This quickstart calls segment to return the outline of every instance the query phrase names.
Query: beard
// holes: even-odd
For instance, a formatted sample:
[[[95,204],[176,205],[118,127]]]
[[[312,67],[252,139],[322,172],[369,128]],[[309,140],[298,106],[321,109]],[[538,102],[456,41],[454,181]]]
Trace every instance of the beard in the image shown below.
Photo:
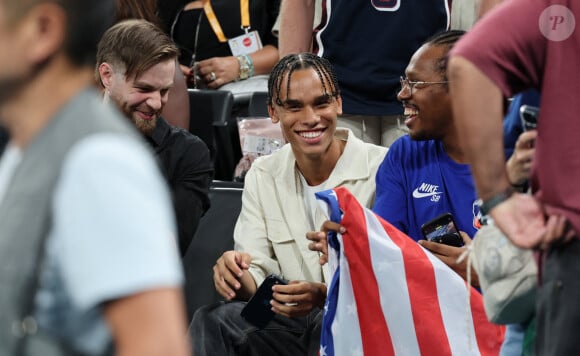
[[[131,120],[137,129],[143,134],[148,137],[152,136],[152,134],[156,126],[158,115],[155,115],[155,117],[149,120],[145,120],[141,118],[136,116],[137,114],[133,111],[131,118]]]
[[[126,103],[123,103],[120,107],[121,111],[142,134],[146,136],[150,137],[155,129],[160,112],[155,112],[152,119],[148,120],[143,119],[137,115],[137,111],[144,111],[146,112],[150,110],[139,110],[139,106],[130,106]]]
[[[418,130],[416,131],[409,131],[409,133],[408,134],[412,141],[426,141],[431,139],[433,138],[422,131]]]

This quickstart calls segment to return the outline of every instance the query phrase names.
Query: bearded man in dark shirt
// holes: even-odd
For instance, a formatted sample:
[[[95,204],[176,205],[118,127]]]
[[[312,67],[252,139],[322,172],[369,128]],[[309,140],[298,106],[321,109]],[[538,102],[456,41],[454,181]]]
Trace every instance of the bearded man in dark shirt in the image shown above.
[[[182,129],[170,125],[159,115],[166,103],[173,83],[175,71],[175,61],[178,54],[178,50],[167,35],[154,25],[144,20],[128,20],[115,25],[105,33],[98,46],[96,74],[105,92],[105,100],[113,100],[144,136],[155,152],[161,164],[163,173],[172,191],[173,204],[177,219],[180,251],[183,257],[192,239],[201,217],[209,207],[208,191],[213,175],[213,167],[208,148],[201,139]]]

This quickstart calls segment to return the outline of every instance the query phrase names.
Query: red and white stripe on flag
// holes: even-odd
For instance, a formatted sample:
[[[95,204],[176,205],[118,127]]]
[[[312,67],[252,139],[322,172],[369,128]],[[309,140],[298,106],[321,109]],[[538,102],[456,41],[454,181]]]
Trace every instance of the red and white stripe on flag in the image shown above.
[[[355,197],[345,188],[336,188],[335,192],[343,215],[341,223],[346,229],[346,233],[338,237],[340,248],[338,262],[339,278],[338,301],[329,297],[328,303],[336,303],[334,317],[330,321],[325,314],[324,324],[330,323],[333,346],[321,344],[320,355],[325,355],[327,350],[339,355],[497,355],[503,340],[504,328],[489,322],[485,316],[482,297],[474,288],[468,287],[463,279],[442,262],[410,238],[359,204]],[[471,298],[468,306],[467,292]]]

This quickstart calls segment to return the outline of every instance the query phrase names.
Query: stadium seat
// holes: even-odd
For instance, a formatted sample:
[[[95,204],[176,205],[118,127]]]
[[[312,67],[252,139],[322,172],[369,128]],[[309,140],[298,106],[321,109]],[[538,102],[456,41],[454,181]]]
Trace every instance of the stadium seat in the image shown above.
[[[248,111],[248,117],[270,117],[267,109],[267,104],[268,92],[253,92],[249,102]]]
[[[227,91],[212,90],[188,89],[190,108],[190,118],[189,131],[202,139],[207,145],[214,161],[215,171],[214,179],[225,180],[232,180],[235,161],[232,145],[229,132],[228,122],[232,114],[232,108],[234,100],[232,93]]]
[[[213,267],[217,259],[227,250],[232,250],[234,246],[233,237],[234,227],[241,209],[241,200],[243,188],[243,183],[213,181],[209,192],[211,207],[202,218],[195,235],[183,259],[183,263],[185,274],[185,294],[189,321],[191,321],[194,312],[200,307],[223,299],[215,290],[213,280]]]

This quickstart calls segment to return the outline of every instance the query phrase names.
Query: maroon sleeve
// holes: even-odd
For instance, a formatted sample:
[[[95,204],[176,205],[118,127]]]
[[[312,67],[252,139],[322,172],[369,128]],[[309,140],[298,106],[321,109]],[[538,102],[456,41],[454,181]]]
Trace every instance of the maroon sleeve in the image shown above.
[[[502,4],[497,6],[473,27],[473,29],[462,38],[453,49],[451,55],[463,57],[472,63],[495,83],[506,97],[530,87],[539,88],[544,64],[544,52],[546,44],[546,38],[540,33],[539,22],[540,14],[547,5],[545,0],[507,0]]]

